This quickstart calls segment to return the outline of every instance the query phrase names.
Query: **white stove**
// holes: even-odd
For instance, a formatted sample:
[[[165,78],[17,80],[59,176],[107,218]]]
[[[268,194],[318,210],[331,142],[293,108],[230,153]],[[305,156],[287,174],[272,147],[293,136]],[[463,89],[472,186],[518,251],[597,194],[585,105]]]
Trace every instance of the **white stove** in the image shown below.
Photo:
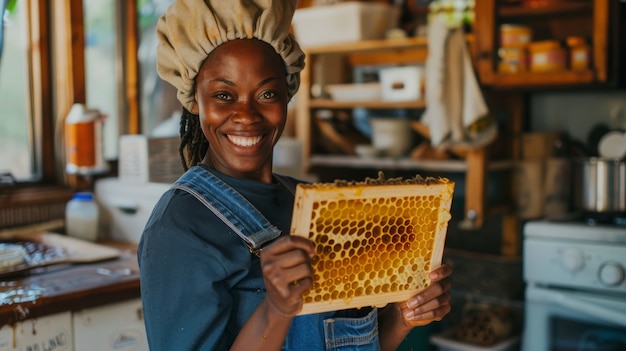
[[[523,351],[626,351],[626,227],[614,225],[589,225],[582,221],[561,222],[531,221],[524,226],[524,249],[523,256],[524,278],[527,285],[525,300],[525,323],[522,347]]]
[[[524,229],[524,278],[526,282],[538,285],[595,290],[599,292],[614,293],[626,293],[626,227],[602,225],[588,225],[581,222],[558,222],[536,221],[527,223]]]

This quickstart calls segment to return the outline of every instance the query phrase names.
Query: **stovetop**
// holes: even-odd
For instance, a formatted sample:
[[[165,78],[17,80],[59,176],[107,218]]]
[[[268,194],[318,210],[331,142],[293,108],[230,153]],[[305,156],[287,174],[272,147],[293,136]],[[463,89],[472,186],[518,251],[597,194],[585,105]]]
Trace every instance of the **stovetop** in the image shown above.
[[[610,224],[590,224],[584,220],[555,221],[541,220],[536,221],[530,221],[525,224],[524,229],[524,237],[538,237],[546,239],[554,239],[559,241],[568,240],[584,241],[596,243],[602,243],[618,245],[626,245],[626,226]]]

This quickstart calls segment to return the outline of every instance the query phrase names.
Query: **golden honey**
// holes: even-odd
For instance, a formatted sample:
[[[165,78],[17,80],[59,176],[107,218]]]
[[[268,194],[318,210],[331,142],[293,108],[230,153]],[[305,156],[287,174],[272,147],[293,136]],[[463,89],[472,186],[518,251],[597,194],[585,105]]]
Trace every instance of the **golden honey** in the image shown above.
[[[385,305],[390,302],[404,301],[429,285],[428,273],[440,265],[448,222],[454,183],[445,178],[424,178],[418,177],[406,180],[393,179],[385,180],[383,174],[376,180],[369,179],[359,183],[332,183],[300,184],[297,189],[291,230],[291,234],[305,236],[315,243],[317,256],[313,263],[313,285],[304,295],[304,306],[301,314],[315,313],[333,310]]]
[[[590,57],[590,49],[584,38],[575,36],[571,36],[567,38],[566,42],[569,49],[569,63],[570,69],[575,71],[584,70],[588,69],[589,65]]]
[[[529,44],[528,48],[530,55],[530,61],[529,66],[531,72],[555,72],[565,70],[566,66],[566,58],[565,51],[559,42],[554,40],[546,40],[544,41],[533,42]]]

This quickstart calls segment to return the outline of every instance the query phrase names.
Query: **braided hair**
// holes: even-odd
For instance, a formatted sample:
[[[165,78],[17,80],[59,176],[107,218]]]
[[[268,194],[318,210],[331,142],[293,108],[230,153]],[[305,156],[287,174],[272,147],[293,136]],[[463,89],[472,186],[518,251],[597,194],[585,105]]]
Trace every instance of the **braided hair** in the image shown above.
[[[185,171],[191,167],[202,161],[209,147],[209,145],[202,131],[198,115],[192,113],[183,107],[183,111],[180,124],[180,133],[181,141],[179,151],[183,167]]]

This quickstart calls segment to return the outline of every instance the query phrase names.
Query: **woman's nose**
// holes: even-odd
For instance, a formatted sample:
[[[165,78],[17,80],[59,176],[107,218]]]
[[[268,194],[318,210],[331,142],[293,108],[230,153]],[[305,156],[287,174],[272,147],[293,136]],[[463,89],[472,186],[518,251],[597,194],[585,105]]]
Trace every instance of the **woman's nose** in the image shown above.
[[[254,101],[241,101],[236,104],[236,108],[235,112],[233,116],[233,120],[242,123],[252,123],[260,120],[262,117]]]

